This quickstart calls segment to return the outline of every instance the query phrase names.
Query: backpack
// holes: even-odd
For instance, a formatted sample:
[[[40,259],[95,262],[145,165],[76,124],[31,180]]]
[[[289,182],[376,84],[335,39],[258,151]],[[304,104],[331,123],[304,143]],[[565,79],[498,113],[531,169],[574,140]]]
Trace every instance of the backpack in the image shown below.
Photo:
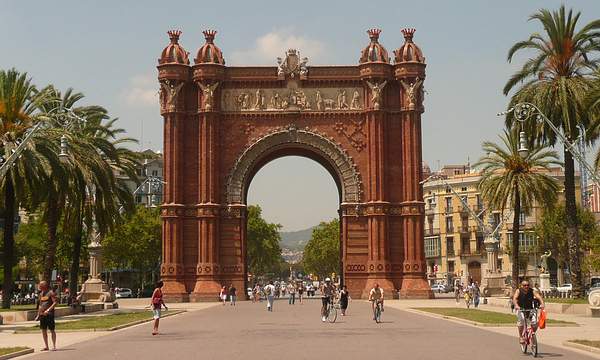
[[[266,286],[265,289],[265,294],[267,295],[271,295],[271,293],[272,291],[270,286]]]

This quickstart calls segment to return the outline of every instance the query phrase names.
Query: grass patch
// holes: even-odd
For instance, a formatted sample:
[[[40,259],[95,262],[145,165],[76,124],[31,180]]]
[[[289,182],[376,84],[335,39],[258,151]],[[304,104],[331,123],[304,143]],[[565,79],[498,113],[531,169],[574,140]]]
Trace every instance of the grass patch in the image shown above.
[[[91,331],[106,330],[119,326],[139,321],[151,320],[153,316],[152,312],[148,311],[139,311],[141,312],[122,313],[100,316],[96,316],[84,319],[64,322],[56,322],[56,330],[61,331],[78,331],[87,330]],[[19,330],[20,331],[39,331],[39,325],[34,326]],[[177,311],[164,311],[162,316],[171,314],[172,315],[178,313]]]
[[[516,324],[516,317],[514,314],[510,314],[476,309],[452,308],[419,307],[414,309],[418,310],[433,313],[440,315],[462,319],[485,324],[494,324],[499,325],[512,324]],[[547,319],[547,324],[574,324],[576,323],[551,319]]]
[[[571,304],[588,304],[588,300],[586,299],[581,299],[561,298],[549,298],[543,300],[547,303]]]
[[[576,343],[580,344],[597,348],[600,348],[600,340],[570,340],[570,342]]]
[[[28,347],[3,347],[5,348],[0,348],[0,356],[5,355],[6,355],[18,352],[29,349]]]
[[[24,311],[26,311],[36,310],[36,305],[34,304],[31,304],[27,305],[12,305],[11,308],[7,309],[1,309],[0,307],[0,312]],[[57,308],[67,307],[69,305],[65,304],[57,304]]]

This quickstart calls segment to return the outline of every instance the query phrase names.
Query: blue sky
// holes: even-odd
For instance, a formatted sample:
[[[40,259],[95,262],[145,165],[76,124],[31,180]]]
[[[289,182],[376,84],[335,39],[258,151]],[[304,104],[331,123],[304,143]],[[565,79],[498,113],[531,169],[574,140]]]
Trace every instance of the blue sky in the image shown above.
[[[551,0],[388,1],[157,1],[24,1],[0,0],[0,30],[3,35],[0,68],[15,67],[30,74],[40,87],[52,82],[60,88],[72,87],[85,94],[87,102],[106,106],[131,136],[142,140],[140,148],[160,149],[162,145],[162,122],[158,112],[156,72],[157,59],[168,40],[166,30],[177,28],[183,31],[181,42],[192,57],[204,41],[201,31],[210,27],[219,30],[216,41],[221,48],[228,64],[237,65],[250,64],[271,65],[288,47],[295,47],[310,58],[309,64],[356,64],[361,50],[369,41],[364,30],[379,26],[383,31],[380,41],[390,52],[402,44],[401,27],[416,27],[415,41],[422,49],[427,59],[426,99],[423,120],[424,160],[435,170],[439,164],[473,162],[480,156],[480,147],[483,140],[495,140],[503,124],[495,114],[504,109],[507,99],[500,93],[504,83],[524,57],[511,65],[506,62],[507,49],[514,43],[541,29],[538,23],[527,21],[528,16],[541,7],[555,9],[563,2]],[[283,158],[265,166],[250,185],[249,201],[262,204],[267,219],[281,223],[288,230],[297,230],[336,216],[337,194],[333,180],[320,166],[306,159]],[[567,6],[582,11],[581,25],[600,15],[600,1],[564,1]]]

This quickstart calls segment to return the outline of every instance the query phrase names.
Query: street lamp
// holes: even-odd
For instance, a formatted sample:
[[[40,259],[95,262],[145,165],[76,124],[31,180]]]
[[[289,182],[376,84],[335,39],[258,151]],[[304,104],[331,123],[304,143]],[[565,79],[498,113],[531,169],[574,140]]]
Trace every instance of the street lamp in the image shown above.
[[[526,158],[529,150],[528,149],[526,143],[526,136],[524,131],[522,129],[519,134],[519,147],[518,152],[521,158]]]
[[[596,169],[589,164],[585,158],[585,138],[586,134],[585,129],[580,123],[576,126],[579,132],[577,139],[572,142],[560,131],[536,105],[526,102],[522,102],[515,105],[504,112],[497,114],[503,116],[513,112],[516,120],[523,124],[532,118],[538,123],[547,125],[553,132],[564,146],[565,148],[578,162],[581,174],[580,174],[582,201],[582,205],[585,205],[587,201],[587,179],[588,173],[597,186],[600,186],[600,177],[596,174]],[[522,145],[526,144],[524,131],[520,131],[520,142],[519,155],[523,149],[527,148]]]
[[[60,142],[60,150],[59,159],[63,164],[67,163],[69,159],[68,150],[69,144],[68,146],[68,141],[67,136],[63,134],[61,137]]]

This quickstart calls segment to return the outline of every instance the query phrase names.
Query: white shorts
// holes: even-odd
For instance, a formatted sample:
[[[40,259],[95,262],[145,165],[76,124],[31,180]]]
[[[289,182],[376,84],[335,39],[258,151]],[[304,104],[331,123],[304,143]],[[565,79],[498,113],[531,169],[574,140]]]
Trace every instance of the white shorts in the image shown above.
[[[532,326],[535,327],[537,326],[537,310],[533,310],[528,313],[529,316],[529,320]],[[519,326],[523,326],[525,321],[525,315],[526,313],[518,309],[517,314],[517,325]]]
[[[161,309],[153,309],[153,318],[156,319],[160,319],[161,315]]]

